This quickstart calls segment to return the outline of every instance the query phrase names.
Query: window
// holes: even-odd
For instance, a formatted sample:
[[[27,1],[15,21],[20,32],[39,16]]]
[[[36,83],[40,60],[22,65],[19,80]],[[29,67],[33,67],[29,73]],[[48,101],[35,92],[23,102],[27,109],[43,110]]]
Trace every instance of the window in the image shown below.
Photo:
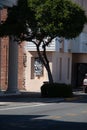
[[[35,76],[42,76],[43,72],[43,66],[41,60],[37,57],[36,59],[35,57],[34,64],[34,72]]]

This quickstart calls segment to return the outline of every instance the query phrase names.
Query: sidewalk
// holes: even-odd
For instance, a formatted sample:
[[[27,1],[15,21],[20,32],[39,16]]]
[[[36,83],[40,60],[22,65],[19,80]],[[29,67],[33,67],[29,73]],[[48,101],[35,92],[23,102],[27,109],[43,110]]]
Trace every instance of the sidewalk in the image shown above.
[[[73,97],[64,99],[67,101],[73,101],[82,99],[87,98],[87,93],[85,93],[81,90],[75,90],[77,91],[73,91]]]
[[[12,103],[18,102],[20,103],[24,102],[23,103],[25,102],[26,103],[53,103],[58,102],[56,103],[64,101],[64,98],[43,98],[41,97],[41,93],[39,92],[23,92],[23,91],[19,94],[4,94],[0,96],[0,106],[9,103],[7,102]]]
[[[34,98],[32,97],[40,98],[41,97],[41,93],[39,92],[31,92],[21,91],[18,93],[6,93],[3,91],[1,92],[0,93],[0,97],[30,97]]]
[[[41,93],[40,92],[26,92],[26,91],[20,91],[19,95],[18,93],[16,94],[16,93],[10,93],[10,94],[8,93],[8,94],[5,93],[4,92],[0,93],[0,98],[9,98],[10,97],[11,98],[12,97],[12,98],[42,98],[42,99],[45,99],[45,98],[43,98],[41,97]],[[85,96],[86,97],[87,96],[87,93],[85,93],[82,91],[81,90],[73,91],[73,97],[70,98],[62,98],[63,100],[74,100],[79,98],[83,98]],[[55,99],[60,99],[61,98],[55,97]],[[47,98],[46,99],[47,99]],[[50,98],[49,98],[50,99]],[[52,99],[52,98],[51,99]],[[54,98],[53,99],[54,99]]]

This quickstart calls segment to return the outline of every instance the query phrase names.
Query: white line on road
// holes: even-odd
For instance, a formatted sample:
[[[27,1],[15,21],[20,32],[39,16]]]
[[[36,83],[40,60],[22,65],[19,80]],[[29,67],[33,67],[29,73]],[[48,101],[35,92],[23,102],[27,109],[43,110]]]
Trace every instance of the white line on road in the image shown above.
[[[28,106],[22,106],[14,107],[4,108],[0,109],[0,111],[10,110],[23,108],[33,107],[44,106],[48,104],[40,103],[39,104],[31,105],[32,106],[26,105]]]

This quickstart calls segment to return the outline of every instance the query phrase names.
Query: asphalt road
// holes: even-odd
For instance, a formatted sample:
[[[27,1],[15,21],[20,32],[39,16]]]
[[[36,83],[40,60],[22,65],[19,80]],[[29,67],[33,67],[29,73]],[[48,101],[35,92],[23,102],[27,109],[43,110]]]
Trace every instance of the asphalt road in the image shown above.
[[[12,130],[17,130],[15,129],[22,130],[61,130],[65,130],[63,129],[70,130],[87,130],[87,95],[84,96],[86,97],[75,100],[71,100],[69,99],[65,100],[54,98],[55,99],[50,98],[52,99],[32,98],[27,98],[25,101],[25,98],[21,98],[17,99],[16,98],[10,99],[5,99],[1,100],[0,105],[0,130],[7,130],[5,129]]]

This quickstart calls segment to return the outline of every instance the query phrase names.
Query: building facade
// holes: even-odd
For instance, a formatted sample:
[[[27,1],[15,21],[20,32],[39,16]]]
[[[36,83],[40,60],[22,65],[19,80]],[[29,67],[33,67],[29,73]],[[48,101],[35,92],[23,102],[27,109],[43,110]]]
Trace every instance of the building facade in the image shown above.
[[[49,46],[48,48],[47,46],[47,57],[48,57],[51,70],[54,82],[63,83],[71,84],[71,69],[72,57],[72,53],[70,51],[70,42],[69,44],[68,40],[62,39],[62,41],[60,44],[59,40],[61,40],[57,37],[56,37]],[[25,84],[25,88],[30,91],[40,91],[40,88],[43,83],[44,82],[48,81],[48,75],[46,70],[44,66],[43,67],[43,64],[41,68],[41,63],[39,62],[38,57],[36,50],[36,48],[33,43],[29,43],[31,42],[27,43],[26,42],[25,48],[25,52],[26,60],[24,70]],[[66,43],[66,47],[65,45]]]
[[[85,73],[87,73],[87,46],[87,25],[85,25],[83,31],[79,36],[74,39],[71,40],[63,39],[62,42],[58,42],[62,39],[59,39],[58,37],[54,39],[47,49],[47,52],[48,58],[50,62],[51,71],[53,76],[54,82],[70,84],[75,88],[83,86],[82,85],[82,83]],[[36,60],[38,57],[35,46],[34,47],[33,43],[26,43],[25,48],[26,61],[26,65],[24,68],[25,86],[26,90],[31,91],[40,91],[40,87],[43,83],[44,81],[48,81],[48,78],[47,73],[44,67],[43,68],[43,73],[37,75],[36,73],[35,66]],[[84,8],[86,15],[87,13],[87,0],[72,0],[75,2],[80,5]],[[38,70],[39,72],[39,69]]]

